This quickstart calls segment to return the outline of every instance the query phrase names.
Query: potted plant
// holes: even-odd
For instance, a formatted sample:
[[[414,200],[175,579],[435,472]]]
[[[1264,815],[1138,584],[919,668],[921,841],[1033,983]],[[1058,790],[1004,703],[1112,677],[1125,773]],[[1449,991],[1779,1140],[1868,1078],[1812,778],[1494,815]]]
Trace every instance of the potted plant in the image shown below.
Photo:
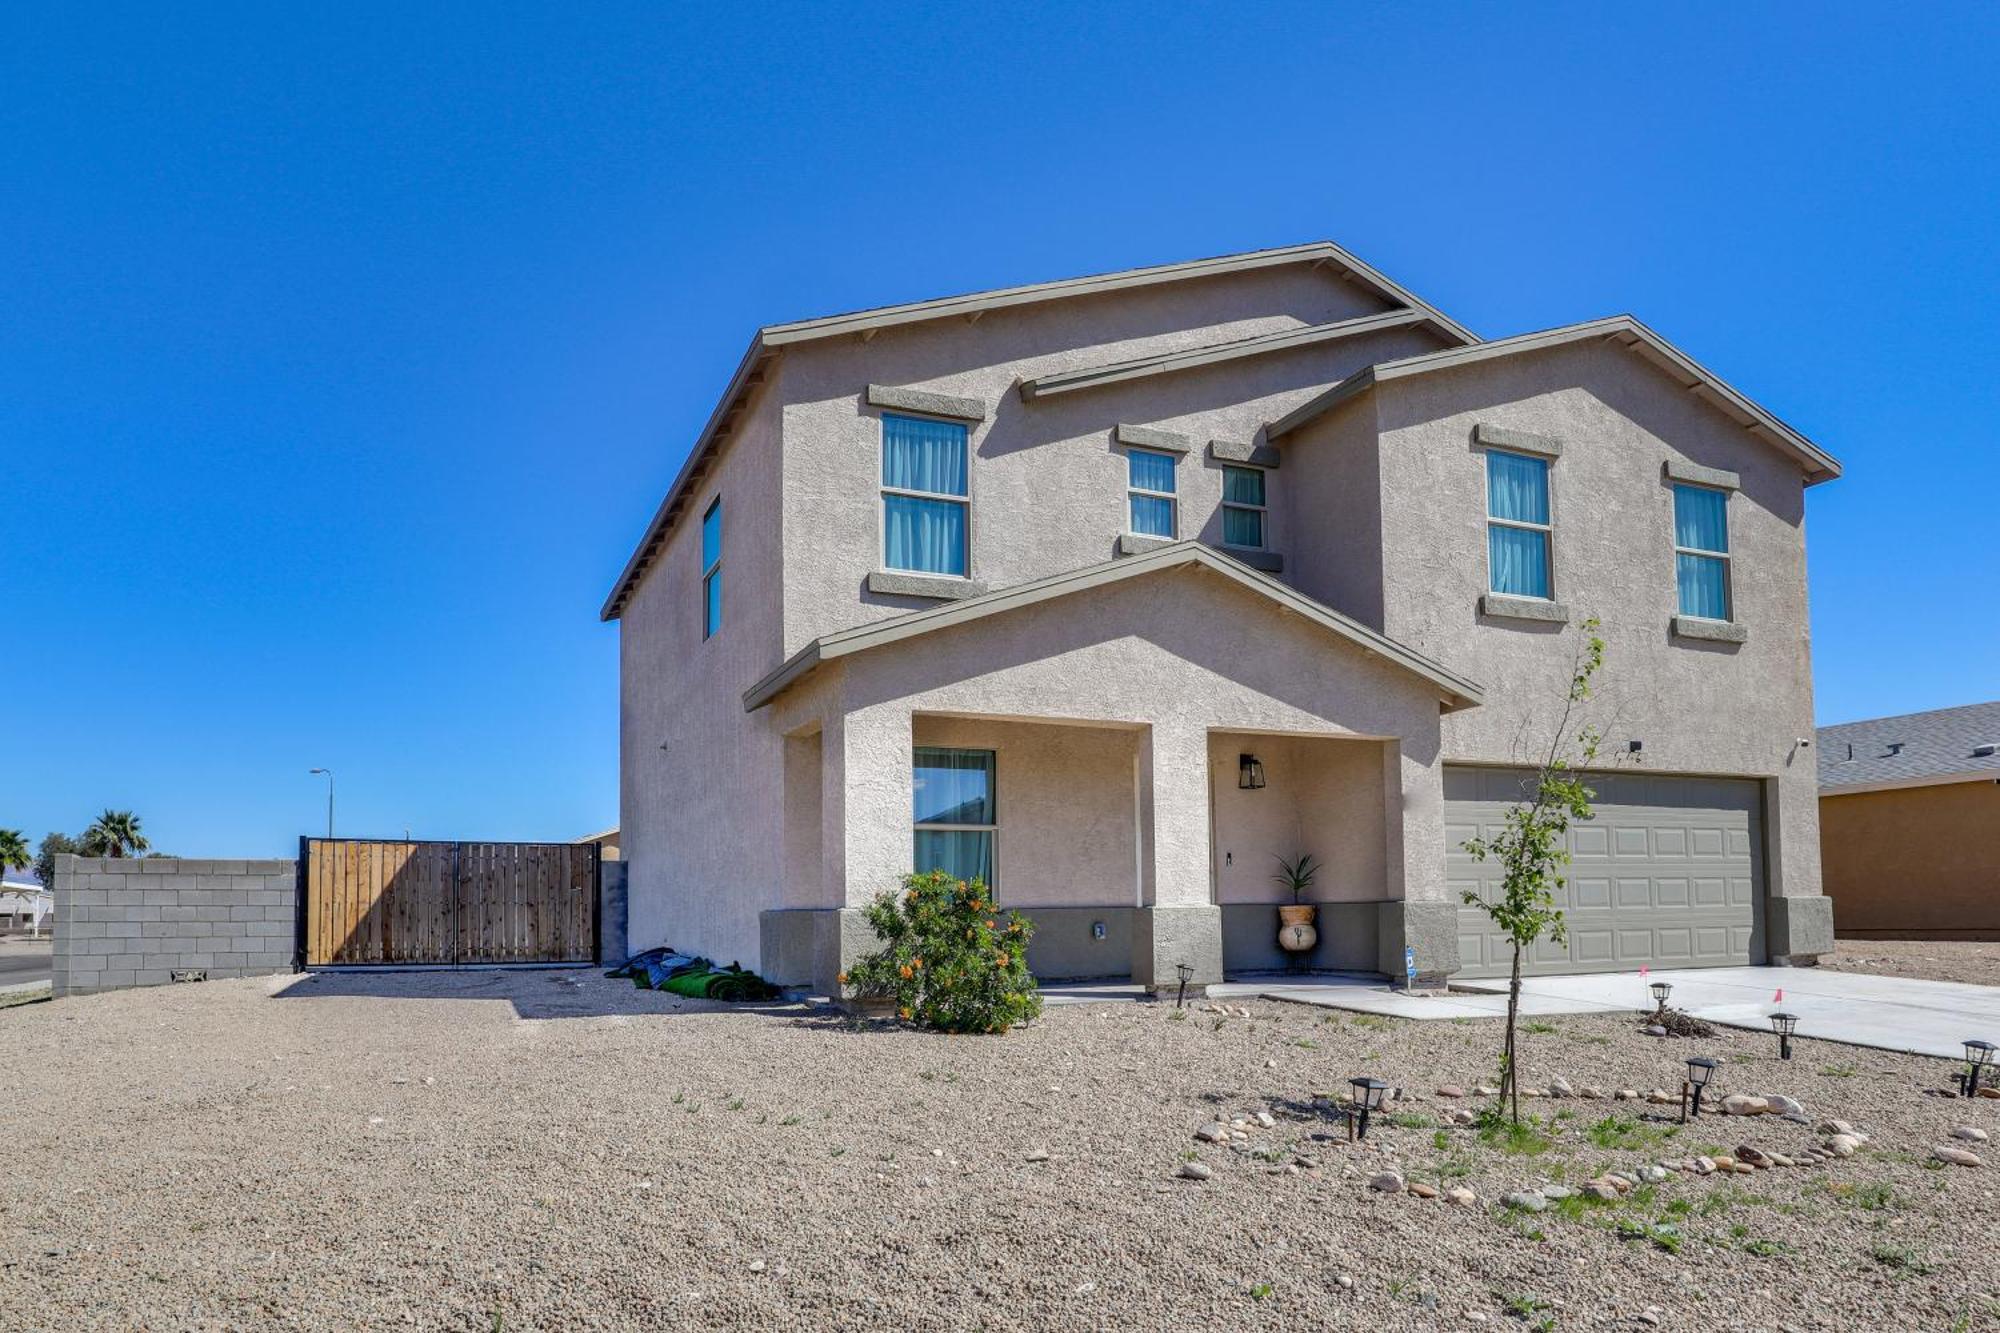
[[[1292,892],[1293,903],[1279,907],[1280,928],[1278,943],[1287,952],[1302,953],[1312,950],[1317,940],[1315,924],[1316,906],[1304,900],[1321,868],[1311,854],[1302,854],[1292,862],[1274,855],[1282,869],[1271,878]]]

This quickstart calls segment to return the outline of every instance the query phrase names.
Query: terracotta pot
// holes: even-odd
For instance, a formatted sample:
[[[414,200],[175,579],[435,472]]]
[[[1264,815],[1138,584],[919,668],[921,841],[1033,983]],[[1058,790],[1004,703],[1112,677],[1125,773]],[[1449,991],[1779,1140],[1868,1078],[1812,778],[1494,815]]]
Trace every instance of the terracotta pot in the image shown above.
[[[1316,920],[1316,906],[1312,904],[1281,905],[1278,909],[1279,918],[1282,925],[1310,925]]]
[[[1310,951],[1317,942],[1317,932],[1313,924],[1317,908],[1309,903],[1279,906],[1278,912],[1281,923],[1278,941],[1281,948],[1288,952],[1301,953]]]

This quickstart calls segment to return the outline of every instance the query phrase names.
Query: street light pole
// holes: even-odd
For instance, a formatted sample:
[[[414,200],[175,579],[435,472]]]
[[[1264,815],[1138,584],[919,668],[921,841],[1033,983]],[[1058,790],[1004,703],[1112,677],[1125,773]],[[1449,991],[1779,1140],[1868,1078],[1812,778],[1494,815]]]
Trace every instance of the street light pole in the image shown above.
[[[333,771],[329,768],[314,768],[309,771],[313,775],[324,775],[327,780],[327,839],[332,840],[334,832],[334,778]]]

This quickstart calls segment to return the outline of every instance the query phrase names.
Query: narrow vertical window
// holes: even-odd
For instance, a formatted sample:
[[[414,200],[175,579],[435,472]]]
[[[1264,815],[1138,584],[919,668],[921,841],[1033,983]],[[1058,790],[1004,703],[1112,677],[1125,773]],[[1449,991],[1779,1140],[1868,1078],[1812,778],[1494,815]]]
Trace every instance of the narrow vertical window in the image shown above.
[[[1266,478],[1263,469],[1235,466],[1223,466],[1222,540],[1224,545],[1252,549],[1264,549],[1267,542]]]
[[[1129,448],[1128,455],[1129,530],[1135,534],[1170,539],[1177,538],[1176,460],[1172,455],[1145,449]]]
[[[914,869],[920,874],[939,869],[962,880],[980,879],[990,887],[994,886],[994,841],[997,831],[997,808],[995,798],[996,763],[994,751],[915,746],[913,772]]]
[[[722,602],[721,542],[722,516],[721,501],[719,495],[707,509],[702,520],[702,555],[703,639],[711,638],[721,628]]]
[[[1551,550],[1552,528],[1550,514],[1547,459],[1490,450],[1486,451],[1488,511],[1489,590],[1497,594],[1544,599],[1552,598]]]
[[[968,570],[968,428],[962,424],[885,414],[882,419],[883,560],[887,569],[964,577]]]
[[[1686,616],[1721,621],[1731,620],[1731,585],[1727,522],[1727,495],[1723,491],[1692,485],[1674,486],[1675,546],[1679,614]]]

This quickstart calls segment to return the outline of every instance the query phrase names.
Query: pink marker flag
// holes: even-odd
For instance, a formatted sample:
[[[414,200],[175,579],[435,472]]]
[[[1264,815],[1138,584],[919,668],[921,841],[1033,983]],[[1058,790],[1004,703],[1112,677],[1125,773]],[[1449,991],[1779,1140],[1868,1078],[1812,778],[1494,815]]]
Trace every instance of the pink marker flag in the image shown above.
[[[1639,972],[1642,978],[1649,974],[1649,969],[1646,964],[1642,964],[1639,970]]]
[[[1775,994],[1773,1003],[1778,1004],[1783,1003],[1783,993],[1782,988],[1778,988]]]

